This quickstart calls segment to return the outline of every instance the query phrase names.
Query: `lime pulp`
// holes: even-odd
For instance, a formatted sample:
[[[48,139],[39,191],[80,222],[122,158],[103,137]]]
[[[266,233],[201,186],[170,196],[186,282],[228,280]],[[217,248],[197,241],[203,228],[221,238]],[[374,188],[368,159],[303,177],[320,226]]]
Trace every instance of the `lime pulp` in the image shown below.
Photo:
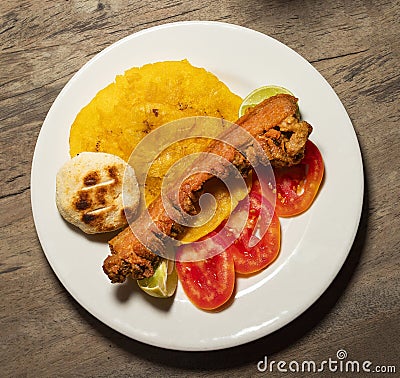
[[[138,286],[145,292],[151,296],[159,298],[167,298],[172,296],[176,290],[178,279],[175,267],[175,263],[171,260],[163,259],[158,266],[153,276],[139,280],[137,280]]]

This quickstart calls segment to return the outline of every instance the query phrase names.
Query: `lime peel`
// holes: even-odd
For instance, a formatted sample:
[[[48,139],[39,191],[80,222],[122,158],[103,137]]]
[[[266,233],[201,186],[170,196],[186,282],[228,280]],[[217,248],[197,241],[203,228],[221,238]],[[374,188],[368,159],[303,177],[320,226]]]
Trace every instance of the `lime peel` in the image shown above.
[[[245,97],[239,109],[239,117],[243,116],[249,108],[253,107],[261,102],[266,99],[270,97],[274,96],[278,94],[288,94],[293,96],[293,93],[286,89],[286,88],[274,85],[270,85],[268,86],[263,86],[258,88],[254,90]]]

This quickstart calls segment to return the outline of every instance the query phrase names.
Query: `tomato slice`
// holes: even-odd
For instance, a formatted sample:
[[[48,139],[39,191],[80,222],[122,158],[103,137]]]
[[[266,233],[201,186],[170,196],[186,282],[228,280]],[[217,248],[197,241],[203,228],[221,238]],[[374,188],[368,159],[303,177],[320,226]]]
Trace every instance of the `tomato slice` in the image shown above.
[[[254,273],[263,269],[269,265],[275,260],[279,253],[280,247],[280,222],[271,204],[261,194],[261,189],[260,184],[254,173],[253,176],[253,183],[252,188],[249,194],[249,205],[247,221],[241,233],[234,243],[229,246],[226,250],[233,256],[236,273],[247,274]],[[262,213],[262,221],[271,221],[266,231],[261,229],[261,225],[257,221]],[[235,211],[242,211],[241,207],[245,206],[245,202],[241,201]],[[253,234],[255,240],[251,240]]]
[[[202,261],[185,261],[185,255],[193,255],[194,244],[184,244],[178,248],[176,266],[178,277],[187,296],[192,303],[198,307],[205,310],[213,310],[221,306],[227,302],[232,295],[235,284],[235,272],[233,258],[226,250]]]
[[[299,164],[291,167],[279,168],[274,168],[277,195],[275,213],[280,217],[289,217],[297,215],[303,212],[309,208],[314,200],[320,186],[324,172],[324,163],[320,152],[314,143],[308,140],[305,148],[305,156]]]

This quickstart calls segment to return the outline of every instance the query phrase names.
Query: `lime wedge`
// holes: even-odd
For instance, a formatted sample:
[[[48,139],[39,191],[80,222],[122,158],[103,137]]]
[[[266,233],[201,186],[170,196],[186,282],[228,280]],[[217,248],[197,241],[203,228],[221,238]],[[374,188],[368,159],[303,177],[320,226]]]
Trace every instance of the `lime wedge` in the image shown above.
[[[266,99],[270,97],[274,96],[278,94],[288,94],[294,96],[290,91],[285,88],[278,86],[270,85],[268,86],[264,86],[256,89],[246,96],[241,105],[239,109],[239,117],[243,116],[249,108],[253,107],[261,102]]]
[[[164,298],[171,297],[174,293],[176,289],[178,280],[174,261],[165,259],[163,259],[157,268],[153,276],[148,278],[137,280],[139,287],[145,292],[151,296],[159,298]]]

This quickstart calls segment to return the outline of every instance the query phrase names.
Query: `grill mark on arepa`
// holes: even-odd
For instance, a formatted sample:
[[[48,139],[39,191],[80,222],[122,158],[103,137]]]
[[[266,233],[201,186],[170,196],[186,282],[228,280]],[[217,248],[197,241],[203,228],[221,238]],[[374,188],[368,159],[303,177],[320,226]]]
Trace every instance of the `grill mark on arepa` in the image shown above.
[[[119,180],[118,175],[118,168],[115,166],[109,166],[108,169],[109,177],[114,180],[115,180],[115,184],[118,184]]]
[[[99,187],[111,186],[116,185],[115,179],[111,179],[111,180],[104,181],[91,186],[86,186],[81,189],[81,191],[90,191],[95,189]]]
[[[89,213],[84,213],[81,218],[84,223],[86,224],[90,224],[96,219],[96,215]]]
[[[83,182],[85,187],[92,186],[96,185],[99,181],[100,179],[98,172],[94,171],[93,171],[91,172],[90,172],[84,177]]]
[[[74,204],[76,209],[80,211],[86,210],[87,209],[91,207],[92,202],[90,198],[89,197],[89,193],[81,191],[79,191],[78,198],[75,202]]]
[[[106,187],[103,186],[96,189],[98,190],[95,191],[96,203],[97,203],[101,205],[105,205],[106,203],[106,199],[105,197],[107,193],[107,191]]]

